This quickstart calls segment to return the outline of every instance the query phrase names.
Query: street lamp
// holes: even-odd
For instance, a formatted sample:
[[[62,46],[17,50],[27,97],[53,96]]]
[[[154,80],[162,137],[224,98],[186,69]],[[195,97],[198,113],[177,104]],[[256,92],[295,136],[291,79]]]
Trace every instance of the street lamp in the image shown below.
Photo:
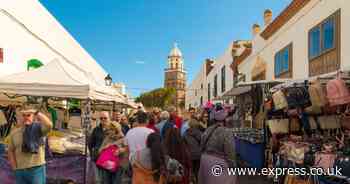
[[[106,86],[111,86],[112,84],[112,78],[109,73],[105,78],[105,80],[104,78]]]

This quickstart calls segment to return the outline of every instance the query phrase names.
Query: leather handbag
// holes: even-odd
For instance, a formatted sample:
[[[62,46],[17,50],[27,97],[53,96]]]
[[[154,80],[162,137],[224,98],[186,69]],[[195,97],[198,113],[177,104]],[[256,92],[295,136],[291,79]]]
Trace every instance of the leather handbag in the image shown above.
[[[344,81],[338,77],[338,78],[331,80],[327,83],[327,97],[330,104],[330,106],[334,106],[348,104],[350,103],[350,94],[349,90],[346,85]]]
[[[331,116],[324,116],[318,117],[319,125],[320,123],[320,128],[324,130],[327,129],[339,129],[341,127],[339,121],[338,117],[335,115]]]
[[[316,106],[312,105],[313,106],[310,106],[304,109],[306,110],[304,110],[307,114],[316,115],[321,114],[322,112],[322,108],[320,106]]]
[[[337,158],[336,154],[332,153],[326,153],[318,152],[320,153],[316,153],[315,158],[315,167],[318,168],[323,168],[326,172],[327,170],[328,169],[333,168],[335,161],[336,157]]]
[[[341,124],[342,128],[349,130],[350,130],[350,115],[344,115],[346,116],[342,116],[340,122],[341,120]]]
[[[289,119],[275,119],[273,120],[268,120],[267,124],[272,134],[285,133],[289,133]]]
[[[314,117],[309,117],[309,121],[310,129],[313,130],[317,130],[318,129],[318,125]]]
[[[342,128],[349,130],[350,130],[350,105],[348,105],[347,108],[341,118],[341,120],[340,118]]]
[[[305,108],[311,105],[310,97],[308,91],[303,87],[291,87],[293,88],[288,88],[285,93],[286,98],[288,105],[289,108],[296,108],[300,107],[301,108]]]
[[[290,121],[290,132],[296,132],[300,131],[301,128],[299,119],[297,118],[291,118]]]
[[[274,105],[276,110],[284,109],[288,107],[288,104],[285,96],[283,92],[281,91],[283,90],[278,90],[278,91],[274,93],[272,97],[273,97],[273,99]]]
[[[309,86],[308,91],[310,96],[310,100],[313,107],[324,107],[328,102],[326,94],[324,89],[321,84],[319,80],[313,80],[315,81],[311,81],[311,85]]]

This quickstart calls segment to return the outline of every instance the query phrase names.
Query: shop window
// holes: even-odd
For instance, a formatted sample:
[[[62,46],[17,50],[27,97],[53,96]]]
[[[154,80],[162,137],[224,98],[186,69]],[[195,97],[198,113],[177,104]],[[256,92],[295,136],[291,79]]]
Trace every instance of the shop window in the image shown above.
[[[0,48],[0,63],[3,63],[4,59],[3,58],[3,48]]]
[[[224,65],[221,69],[221,91],[222,93],[225,92],[226,88],[225,90],[226,86],[226,73],[225,75],[226,71],[225,72],[226,69]]]
[[[292,44],[290,44],[275,54],[275,61],[274,65],[275,69],[274,68],[276,78],[282,78],[291,77],[292,73]]]
[[[309,63],[310,63],[309,70],[309,75],[312,76],[328,73],[338,70],[340,67],[340,23],[340,10],[339,10],[333,14],[309,30]]]

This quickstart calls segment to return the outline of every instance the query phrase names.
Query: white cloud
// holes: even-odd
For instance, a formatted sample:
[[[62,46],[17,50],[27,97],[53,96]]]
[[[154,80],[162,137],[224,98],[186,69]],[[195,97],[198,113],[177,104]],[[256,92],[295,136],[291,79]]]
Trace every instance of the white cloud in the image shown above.
[[[137,61],[134,63],[139,64],[145,64],[145,62],[143,61]]]

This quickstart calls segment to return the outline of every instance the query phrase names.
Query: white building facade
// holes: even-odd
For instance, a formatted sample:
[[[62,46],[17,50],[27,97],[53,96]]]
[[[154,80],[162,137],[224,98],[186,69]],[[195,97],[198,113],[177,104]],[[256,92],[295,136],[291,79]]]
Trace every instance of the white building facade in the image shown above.
[[[263,80],[270,80],[286,78],[299,79],[304,79],[315,76],[324,75],[335,72],[339,70],[346,70],[350,69],[350,56],[349,52],[350,48],[350,20],[350,1],[346,0],[293,0],[273,21],[269,11],[265,12],[265,24],[262,30],[256,24],[253,28],[253,32],[252,49],[250,55],[238,64],[238,71],[245,76],[246,81]]]
[[[234,74],[231,65],[233,61],[233,57],[236,53],[239,54],[245,50],[247,44],[250,44],[250,41],[236,41],[232,42],[222,55],[213,60],[209,59],[206,59],[191,84],[187,87],[186,92],[186,108],[193,107],[199,107],[208,101],[222,101],[220,100],[215,100],[222,96],[228,91],[233,88],[234,82],[233,78]]]
[[[46,9],[39,1],[32,1],[12,0],[10,1],[2,1],[0,4],[0,22],[1,26],[0,37],[0,76],[26,71],[27,67],[28,61],[33,59],[41,62],[45,65],[53,60],[57,59],[62,61],[71,63],[89,74],[99,83],[104,85],[104,79],[107,75],[105,71],[79,44]]]

